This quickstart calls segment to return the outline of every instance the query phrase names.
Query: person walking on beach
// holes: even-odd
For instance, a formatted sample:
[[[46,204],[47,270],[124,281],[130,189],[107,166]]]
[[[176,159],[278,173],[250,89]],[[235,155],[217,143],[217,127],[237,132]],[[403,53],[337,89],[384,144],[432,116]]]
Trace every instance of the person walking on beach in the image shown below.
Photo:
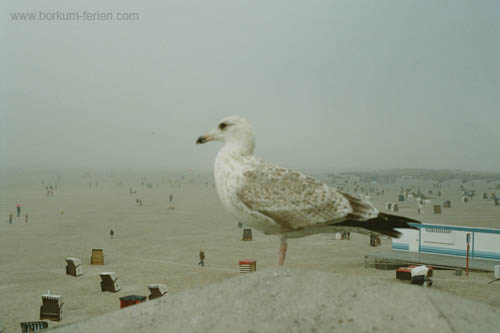
[[[173,202],[172,204],[173,198],[173,194],[170,194],[169,201],[169,209],[174,209]]]
[[[199,265],[203,267],[204,267],[204,262],[205,256],[204,251],[200,249],[199,255],[200,261],[198,264]]]
[[[114,235],[114,233],[113,229],[111,229],[110,234],[111,239],[113,239]]]
[[[9,214],[9,224],[12,224],[13,216],[13,214]]]
[[[423,202],[421,198],[417,198],[417,210],[418,214],[422,214],[424,213],[423,208]]]
[[[18,217],[20,217],[21,212],[21,208],[20,204],[16,204],[17,216]]]
[[[25,217],[25,223],[28,223],[28,214],[26,214]]]

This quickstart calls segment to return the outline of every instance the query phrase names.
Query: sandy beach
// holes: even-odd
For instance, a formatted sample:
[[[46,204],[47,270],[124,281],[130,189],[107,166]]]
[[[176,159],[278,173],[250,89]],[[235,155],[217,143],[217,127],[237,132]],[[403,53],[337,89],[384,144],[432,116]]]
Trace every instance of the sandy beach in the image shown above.
[[[56,172],[41,174],[17,171],[3,174],[0,207],[0,264],[0,296],[5,305],[0,308],[0,320],[8,332],[19,331],[20,322],[38,320],[42,294],[49,290],[64,297],[63,318],[60,322],[49,321],[49,327],[76,322],[119,309],[119,297],[134,294],[148,296],[147,284],[168,283],[169,295],[239,276],[238,260],[248,258],[257,260],[257,271],[273,269],[277,266],[279,238],[253,230],[253,241],[247,242],[241,241],[242,231],[234,220],[219,203],[211,176],[186,172],[178,174],[147,173],[99,174],[69,173],[58,177]],[[351,234],[351,240],[335,240],[335,235],[329,234],[289,240],[286,267],[299,271],[339,273],[349,276],[368,278],[398,285],[394,272],[364,267],[364,255],[381,248],[370,248],[367,235]],[[442,196],[433,199],[433,203],[440,204],[449,198],[453,208],[444,210],[442,215],[432,214],[432,206],[426,205],[423,214],[416,214],[417,208],[415,201],[401,202],[399,214],[418,219],[422,222],[498,228],[500,223],[500,208],[493,206],[492,200],[483,200],[480,194],[494,192],[490,187],[496,184],[483,182],[466,183],[476,189],[476,197],[468,203],[461,203],[459,187],[462,183],[458,180],[444,183],[441,188]],[[491,272],[471,272],[469,277],[455,276],[453,271],[435,271],[433,289],[500,309],[500,283],[486,284],[494,277]],[[364,185],[386,190],[382,197],[372,193],[370,199],[380,211],[385,211],[385,202],[396,202],[400,187],[418,184],[424,193],[433,189],[431,181],[405,180],[405,183]],[[99,272],[112,271],[118,273],[121,289],[118,293],[101,292]],[[65,276],[65,257],[81,258],[85,274],[79,277]],[[91,248],[104,248],[105,266],[90,265]],[[206,255],[205,267],[198,266],[198,253],[202,248]],[[58,185],[53,196],[46,196],[45,185]],[[391,239],[383,239],[382,249],[391,249]],[[15,207],[18,202],[22,208],[21,217],[15,217]],[[176,209],[168,209],[170,193],[174,195],[173,203]],[[141,177],[153,186],[149,188],[141,185]],[[14,221],[10,225],[7,216],[14,213]],[[135,202],[137,198],[142,199],[142,207]],[[115,231],[114,240],[109,235],[111,229]],[[138,193],[129,194],[130,186]],[[25,213],[29,213],[29,221],[25,222]]]

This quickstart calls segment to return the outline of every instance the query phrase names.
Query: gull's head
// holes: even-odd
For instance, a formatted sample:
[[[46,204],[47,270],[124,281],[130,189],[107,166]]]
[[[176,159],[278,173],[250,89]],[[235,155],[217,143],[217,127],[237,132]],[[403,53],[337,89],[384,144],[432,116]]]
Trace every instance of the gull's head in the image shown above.
[[[201,136],[197,139],[196,144],[203,144],[210,141],[222,141],[222,142],[243,148],[247,152],[251,154],[253,152],[255,144],[255,133],[252,126],[249,121],[244,118],[237,116],[230,116],[223,119],[218,123],[216,128]]]

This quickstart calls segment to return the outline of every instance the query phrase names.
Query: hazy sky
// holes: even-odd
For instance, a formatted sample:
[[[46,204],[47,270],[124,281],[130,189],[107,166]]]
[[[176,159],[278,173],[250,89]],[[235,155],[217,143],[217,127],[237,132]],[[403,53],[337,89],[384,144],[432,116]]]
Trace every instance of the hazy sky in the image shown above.
[[[219,143],[195,146],[196,137],[215,126],[223,116],[237,114],[250,119],[257,131],[257,155],[283,166],[307,169],[354,169],[408,167],[500,170],[500,1],[421,1],[289,1],[235,1],[127,1],[16,1],[1,3],[1,50],[0,159],[2,166],[49,167],[193,168],[211,170]],[[139,12],[139,21],[14,21],[11,14],[17,12],[85,12]]]

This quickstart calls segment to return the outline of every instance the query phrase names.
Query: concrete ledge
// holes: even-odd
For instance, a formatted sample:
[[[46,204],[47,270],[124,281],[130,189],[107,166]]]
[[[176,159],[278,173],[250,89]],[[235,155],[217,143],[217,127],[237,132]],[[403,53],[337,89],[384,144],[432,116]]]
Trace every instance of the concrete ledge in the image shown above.
[[[500,327],[500,309],[440,292],[434,289],[388,281],[365,278],[350,275],[276,268],[244,275],[203,287],[173,294],[91,319],[55,328],[56,332],[277,332],[328,332],[337,329],[343,332],[375,331],[384,332],[494,332]]]

